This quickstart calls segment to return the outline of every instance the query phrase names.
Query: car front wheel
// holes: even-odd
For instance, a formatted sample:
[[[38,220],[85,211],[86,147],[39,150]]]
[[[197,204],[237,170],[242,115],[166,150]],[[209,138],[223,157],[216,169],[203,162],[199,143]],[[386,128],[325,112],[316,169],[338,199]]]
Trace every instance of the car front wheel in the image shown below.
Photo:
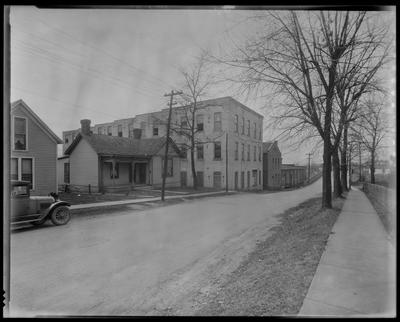
[[[53,210],[50,218],[53,224],[56,225],[63,225],[68,223],[71,218],[70,211],[68,207],[66,206],[60,206]]]

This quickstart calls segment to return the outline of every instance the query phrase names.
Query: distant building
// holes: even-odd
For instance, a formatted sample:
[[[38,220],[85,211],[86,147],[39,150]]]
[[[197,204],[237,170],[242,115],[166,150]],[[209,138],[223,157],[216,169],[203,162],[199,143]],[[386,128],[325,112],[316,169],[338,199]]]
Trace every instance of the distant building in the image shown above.
[[[301,185],[305,183],[307,179],[306,176],[306,171],[307,171],[305,166],[297,166],[293,164],[282,164],[281,169],[282,186],[285,188],[296,187]]]
[[[23,180],[31,182],[31,195],[47,195],[48,193],[57,191],[57,144],[63,143],[61,139],[43,122],[23,100],[19,100],[11,104],[11,164],[10,175],[12,180]]]
[[[58,159],[60,169],[65,170],[59,172],[60,181],[68,185],[69,189],[86,192],[107,192],[128,191],[138,185],[145,185],[162,186],[162,172],[166,138],[158,138],[138,139],[92,133],[90,129],[90,120],[81,120],[82,127],[74,140],[65,151],[65,156]],[[166,183],[166,187],[179,186],[180,174],[180,151],[174,142],[170,139]]]
[[[263,142],[263,189],[281,189],[281,170],[282,160],[281,153],[279,149],[277,141]]]
[[[237,190],[262,190],[262,132],[263,116],[252,110],[231,97],[223,97],[199,102],[195,120],[196,132],[195,139],[197,143],[194,153],[194,160],[198,186],[219,189],[227,188]],[[144,140],[149,139],[162,138],[166,136],[166,123],[168,116],[168,108],[156,112],[137,115],[134,117],[91,126],[92,134]],[[190,152],[184,148],[190,143],[185,135],[172,130],[171,137],[183,153],[183,157],[180,161],[179,168],[175,168],[179,173],[178,186],[192,186],[193,182]],[[189,120],[185,117],[190,106],[181,106],[172,108],[172,124],[176,127],[180,125],[185,126],[185,122],[192,121],[189,114]],[[63,131],[65,143],[63,151],[67,151],[73,139],[82,130]]]

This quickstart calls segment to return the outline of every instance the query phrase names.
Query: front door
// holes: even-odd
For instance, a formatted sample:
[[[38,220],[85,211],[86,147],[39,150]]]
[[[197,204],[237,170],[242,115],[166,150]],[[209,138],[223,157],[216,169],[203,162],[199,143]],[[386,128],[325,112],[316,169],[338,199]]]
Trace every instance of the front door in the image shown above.
[[[180,175],[181,181],[181,187],[186,187],[187,185],[187,172],[185,171],[181,171]]]
[[[135,163],[134,172],[134,180],[135,184],[146,184],[146,170],[147,164],[145,163]]]
[[[235,190],[238,190],[238,173],[236,170],[235,175]]]
[[[213,182],[214,188],[219,189],[221,188],[221,172],[218,171],[213,173]]]

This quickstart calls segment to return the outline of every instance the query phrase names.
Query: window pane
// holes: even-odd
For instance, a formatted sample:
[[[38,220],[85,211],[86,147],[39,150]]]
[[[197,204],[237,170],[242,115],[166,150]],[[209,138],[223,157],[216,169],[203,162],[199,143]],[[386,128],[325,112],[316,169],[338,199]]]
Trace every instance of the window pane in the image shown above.
[[[221,157],[221,143],[219,142],[215,142],[214,145],[214,158],[216,159],[220,159]]]
[[[24,159],[24,157],[21,161],[21,173],[22,171],[21,178],[22,180],[31,182],[30,188],[31,187],[32,189],[33,178],[32,159]]]
[[[17,134],[26,134],[26,119],[22,118],[15,117],[14,122],[15,120],[14,127],[14,132]]]
[[[18,180],[18,159],[16,158],[12,158],[11,161],[11,176],[11,180]]]
[[[214,114],[214,130],[217,131],[221,130],[221,113],[219,112],[215,113]]]

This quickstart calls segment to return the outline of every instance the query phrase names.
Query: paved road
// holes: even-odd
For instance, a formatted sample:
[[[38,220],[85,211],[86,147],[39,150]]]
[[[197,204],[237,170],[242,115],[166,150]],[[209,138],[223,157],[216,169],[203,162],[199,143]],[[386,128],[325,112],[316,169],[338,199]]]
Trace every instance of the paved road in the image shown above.
[[[254,247],[258,238],[265,237],[268,229],[278,224],[277,214],[321,193],[321,179],[310,186],[296,190],[266,194],[243,193],[228,196],[204,198],[158,208],[142,210],[128,210],[96,217],[75,217],[65,226],[54,227],[49,223],[45,227],[13,231],[11,238],[11,293],[10,316],[21,316],[43,314],[86,315],[132,315],[161,314],[180,299],[189,298],[191,288],[203,288],[206,283],[205,271],[216,276],[222,272],[228,273],[240,259]],[[183,312],[190,313],[190,309],[182,307]]]

